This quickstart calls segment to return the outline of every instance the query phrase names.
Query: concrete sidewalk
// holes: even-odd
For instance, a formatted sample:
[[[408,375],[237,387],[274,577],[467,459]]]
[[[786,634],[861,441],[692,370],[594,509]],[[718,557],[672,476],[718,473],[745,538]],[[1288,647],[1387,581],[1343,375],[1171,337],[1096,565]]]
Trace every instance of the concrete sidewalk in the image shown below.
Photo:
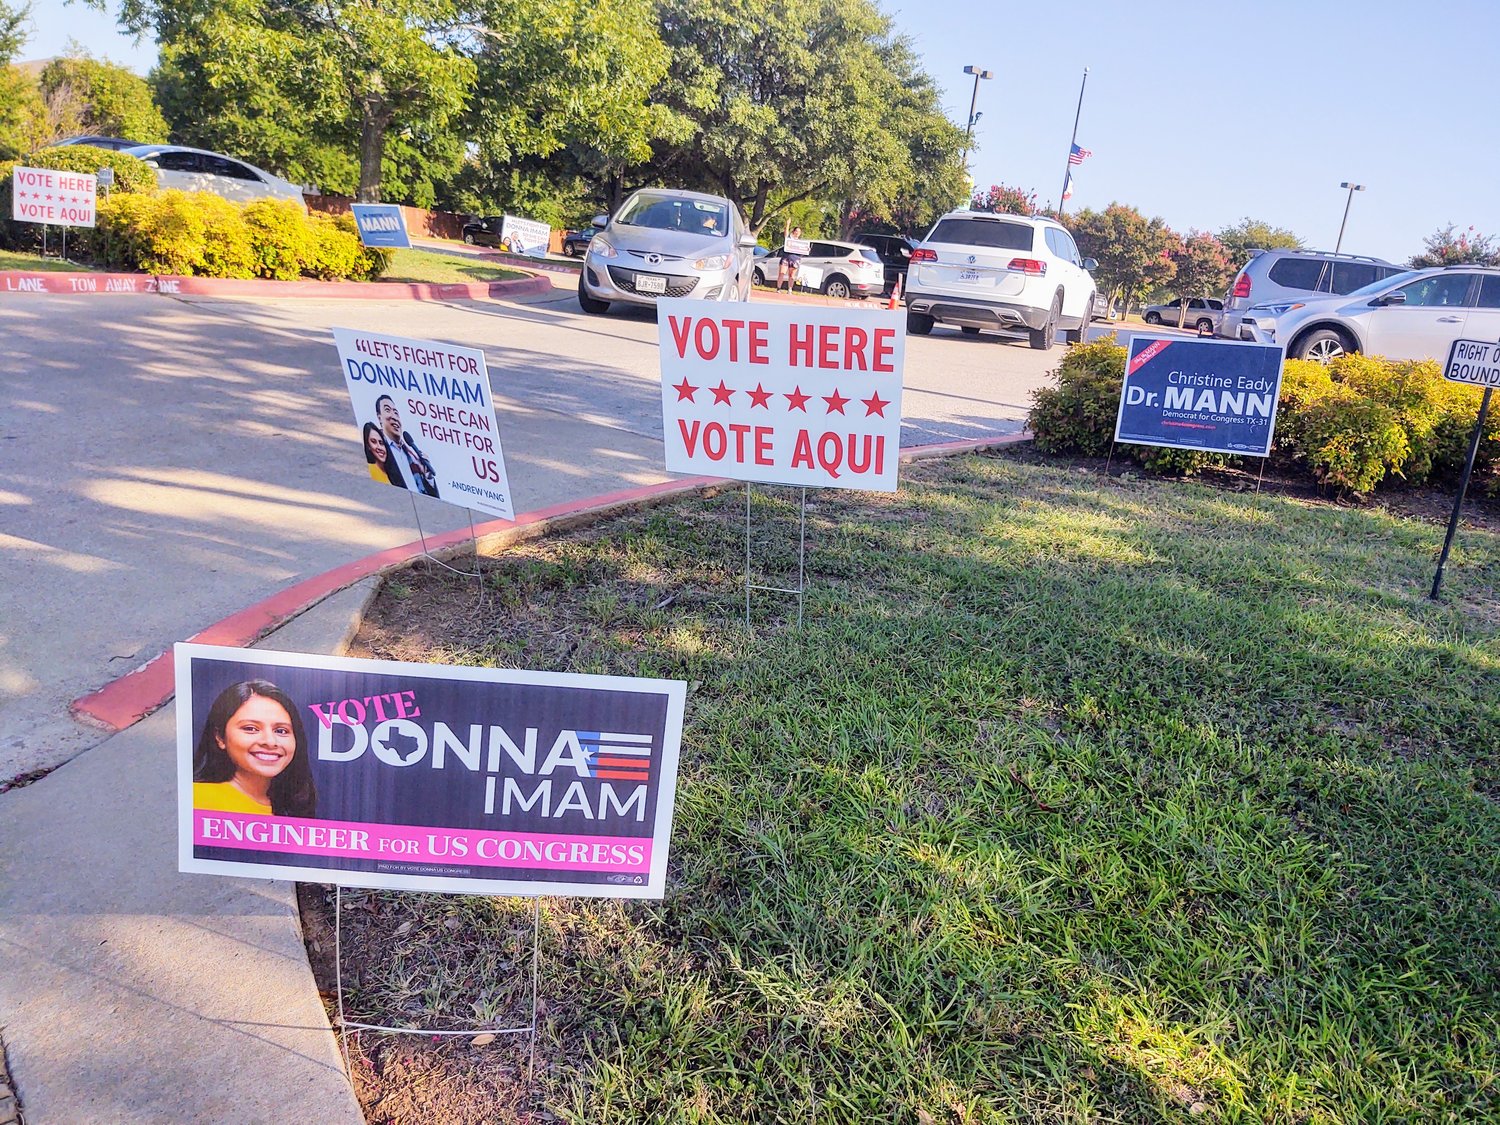
[[[175,717],[169,706],[24,788],[0,796],[0,1029],[26,1125],[138,1122],[363,1122],[306,959],[292,883],[177,873]],[[372,577],[313,607],[261,642],[258,647],[328,653],[344,647],[377,580]]]

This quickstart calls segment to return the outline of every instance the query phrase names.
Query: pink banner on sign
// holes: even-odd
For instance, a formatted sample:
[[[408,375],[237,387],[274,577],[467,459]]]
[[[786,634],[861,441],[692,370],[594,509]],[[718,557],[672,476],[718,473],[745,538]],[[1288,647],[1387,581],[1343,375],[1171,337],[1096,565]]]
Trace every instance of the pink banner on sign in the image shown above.
[[[512,869],[594,871],[649,874],[653,841],[648,837],[586,836],[330,821],[194,810],[194,845],[281,853],[292,856],[314,855],[425,863],[429,862]]]
[[[1127,375],[1132,374],[1166,349],[1171,342],[1167,340],[1155,340],[1144,349],[1130,362]]]

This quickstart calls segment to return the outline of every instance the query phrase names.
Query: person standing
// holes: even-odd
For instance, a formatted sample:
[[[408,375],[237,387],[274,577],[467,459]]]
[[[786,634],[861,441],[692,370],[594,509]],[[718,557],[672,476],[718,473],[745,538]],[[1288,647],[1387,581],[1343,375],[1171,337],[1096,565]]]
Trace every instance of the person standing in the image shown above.
[[[777,292],[781,291],[782,279],[786,278],[788,291],[792,290],[795,285],[797,273],[803,257],[801,253],[792,253],[787,246],[793,239],[800,241],[802,237],[802,231],[799,225],[790,229],[784,241],[778,272]]]

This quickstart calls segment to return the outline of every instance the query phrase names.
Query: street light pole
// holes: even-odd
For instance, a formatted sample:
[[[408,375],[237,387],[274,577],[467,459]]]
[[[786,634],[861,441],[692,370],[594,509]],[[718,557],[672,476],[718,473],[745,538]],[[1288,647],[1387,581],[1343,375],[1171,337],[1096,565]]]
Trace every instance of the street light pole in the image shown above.
[[[1350,182],[1341,182],[1340,187],[1348,190],[1348,194],[1335,250],[1336,254],[1340,251],[1353,193],[1366,190],[1364,185],[1355,184]]]
[[[973,126],[975,122],[978,86],[981,79],[993,79],[993,72],[971,65],[964,68],[964,73],[973,75],[974,80],[963,151],[963,161],[966,172],[968,168],[967,161],[967,154],[971,140]]]

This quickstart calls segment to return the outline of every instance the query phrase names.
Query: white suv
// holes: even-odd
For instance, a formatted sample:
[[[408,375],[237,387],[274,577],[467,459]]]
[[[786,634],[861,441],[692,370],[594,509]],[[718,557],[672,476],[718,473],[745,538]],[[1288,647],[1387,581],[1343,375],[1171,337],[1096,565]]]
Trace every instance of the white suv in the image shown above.
[[[1057,222],[1046,218],[961,210],[945,214],[912,253],[906,292],[909,334],[928,335],[936,322],[958,325],[968,335],[984,330],[1027,331],[1032,348],[1050,349],[1060,330],[1068,342],[1081,340],[1094,306],[1095,284],[1089,273],[1098,264],[1092,259],[1081,259],[1071,234]]]

